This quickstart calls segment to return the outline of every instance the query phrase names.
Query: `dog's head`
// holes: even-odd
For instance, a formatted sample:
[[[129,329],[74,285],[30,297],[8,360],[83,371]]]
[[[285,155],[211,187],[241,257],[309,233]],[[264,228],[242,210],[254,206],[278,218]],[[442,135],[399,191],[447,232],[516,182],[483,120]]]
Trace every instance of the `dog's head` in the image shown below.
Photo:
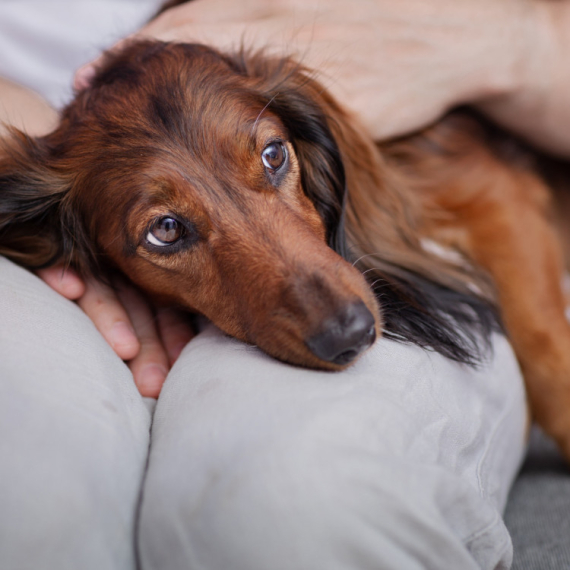
[[[117,268],[152,296],[203,314],[228,334],[256,345],[277,358],[300,365],[328,369],[342,369],[372,344],[382,325],[376,300],[362,274],[342,257],[345,172],[337,140],[330,129],[342,112],[307,73],[292,61],[241,55],[229,57],[200,45],[135,42],[118,54],[108,56],[89,88],[81,92],[64,111],[57,131],[36,140],[17,132],[4,142],[0,157],[0,252],[29,267],[45,266],[63,259],[85,273]]]

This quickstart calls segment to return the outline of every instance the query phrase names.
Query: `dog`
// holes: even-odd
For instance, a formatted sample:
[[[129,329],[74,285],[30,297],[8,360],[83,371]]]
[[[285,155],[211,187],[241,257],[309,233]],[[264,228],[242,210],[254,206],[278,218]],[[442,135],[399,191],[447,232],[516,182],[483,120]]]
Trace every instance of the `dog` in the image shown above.
[[[551,219],[551,191],[509,139],[468,112],[454,112],[437,124],[411,136],[379,146],[304,68],[293,60],[246,52],[222,53],[204,45],[138,40],[107,56],[89,87],[81,90],[62,113],[59,126],[47,136],[32,138],[14,129],[0,146],[0,253],[32,270],[64,261],[84,275],[108,276],[118,271],[154,299],[206,316],[227,334],[257,346],[273,357],[295,365],[333,371],[348,367],[382,335],[432,350],[463,364],[476,366],[487,355],[493,333],[506,332],[522,367],[534,416],[570,458],[570,333],[561,286],[564,265],[561,244]]]

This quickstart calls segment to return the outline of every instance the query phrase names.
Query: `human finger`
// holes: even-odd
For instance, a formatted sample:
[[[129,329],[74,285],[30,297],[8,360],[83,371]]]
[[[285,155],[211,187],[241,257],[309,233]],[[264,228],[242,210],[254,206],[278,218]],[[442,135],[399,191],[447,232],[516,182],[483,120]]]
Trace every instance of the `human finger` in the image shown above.
[[[170,368],[169,358],[160,338],[156,318],[149,302],[141,293],[134,288],[125,284],[118,286],[118,295],[121,302],[128,314],[133,326],[140,345],[140,350],[128,363],[136,385],[142,396],[157,398]]]
[[[61,295],[71,300],[76,300],[85,294],[86,286],[84,280],[72,268],[64,267],[61,263],[54,266],[36,271],[37,275],[53,289]]]
[[[162,308],[157,311],[157,320],[160,336],[169,358],[170,365],[173,365],[188,342],[195,336],[187,317],[183,312],[172,308]]]
[[[123,39],[116,43],[108,50],[104,52],[95,59],[85,64],[76,70],[73,81],[73,87],[75,91],[80,91],[85,88],[89,87],[96,73],[98,67],[101,65],[107,54],[117,51],[120,51],[128,42],[135,38],[134,35]]]
[[[128,314],[114,290],[108,285],[89,277],[85,283],[85,293],[77,299],[78,304],[91,320],[105,339],[122,360],[131,360],[137,355],[140,349],[140,344]]]

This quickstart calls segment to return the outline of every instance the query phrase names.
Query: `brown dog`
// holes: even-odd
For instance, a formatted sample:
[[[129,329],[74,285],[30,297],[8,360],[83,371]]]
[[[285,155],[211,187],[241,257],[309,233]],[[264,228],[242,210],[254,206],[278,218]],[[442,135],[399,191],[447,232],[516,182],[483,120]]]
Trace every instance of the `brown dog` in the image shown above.
[[[560,285],[563,267],[561,249],[548,215],[549,193],[539,178],[489,130],[466,114],[453,114],[434,127],[409,138],[378,147],[307,72],[293,61],[248,54],[224,54],[200,45],[137,41],[107,58],[89,88],[81,91],[63,112],[59,127],[47,136],[33,139],[14,130],[0,150],[0,253],[31,269],[65,260],[84,274],[119,271],[153,297],[205,315],[228,334],[256,345],[277,358],[298,365],[333,370],[347,366],[382,333],[395,339],[418,344],[466,364],[477,364],[501,318],[521,363],[535,416],[570,458],[570,334]]]

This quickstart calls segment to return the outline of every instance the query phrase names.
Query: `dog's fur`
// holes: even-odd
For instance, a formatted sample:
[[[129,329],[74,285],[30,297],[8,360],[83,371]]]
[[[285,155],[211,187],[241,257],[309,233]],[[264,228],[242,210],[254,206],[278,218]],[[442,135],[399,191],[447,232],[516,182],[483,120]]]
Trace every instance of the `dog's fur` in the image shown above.
[[[564,316],[564,301],[560,286],[563,265],[560,245],[548,216],[550,198],[547,188],[506,140],[466,113],[457,113],[415,136],[378,146],[301,66],[290,60],[248,53],[224,54],[200,45],[137,41],[105,59],[90,87],[81,91],[62,114],[59,127],[46,137],[32,138],[13,130],[0,149],[0,253],[27,267],[40,268],[64,260],[84,274],[106,275],[117,269],[154,298],[204,314],[228,334],[255,344],[274,357],[302,366],[338,370],[350,363],[378,334],[427,347],[464,364],[477,364],[490,344],[490,335],[504,326],[515,348],[526,378],[534,414],[570,456],[570,331]],[[351,309],[357,306],[374,317],[364,340],[340,359],[326,358],[311,344],[315,338],[352,326]],[[148,235],[164,215],[178,220],[184,235],[168,247],[154,245]],[[272,171],[261,158],[270,144],[284,145],[286,156],[283,166]]]

